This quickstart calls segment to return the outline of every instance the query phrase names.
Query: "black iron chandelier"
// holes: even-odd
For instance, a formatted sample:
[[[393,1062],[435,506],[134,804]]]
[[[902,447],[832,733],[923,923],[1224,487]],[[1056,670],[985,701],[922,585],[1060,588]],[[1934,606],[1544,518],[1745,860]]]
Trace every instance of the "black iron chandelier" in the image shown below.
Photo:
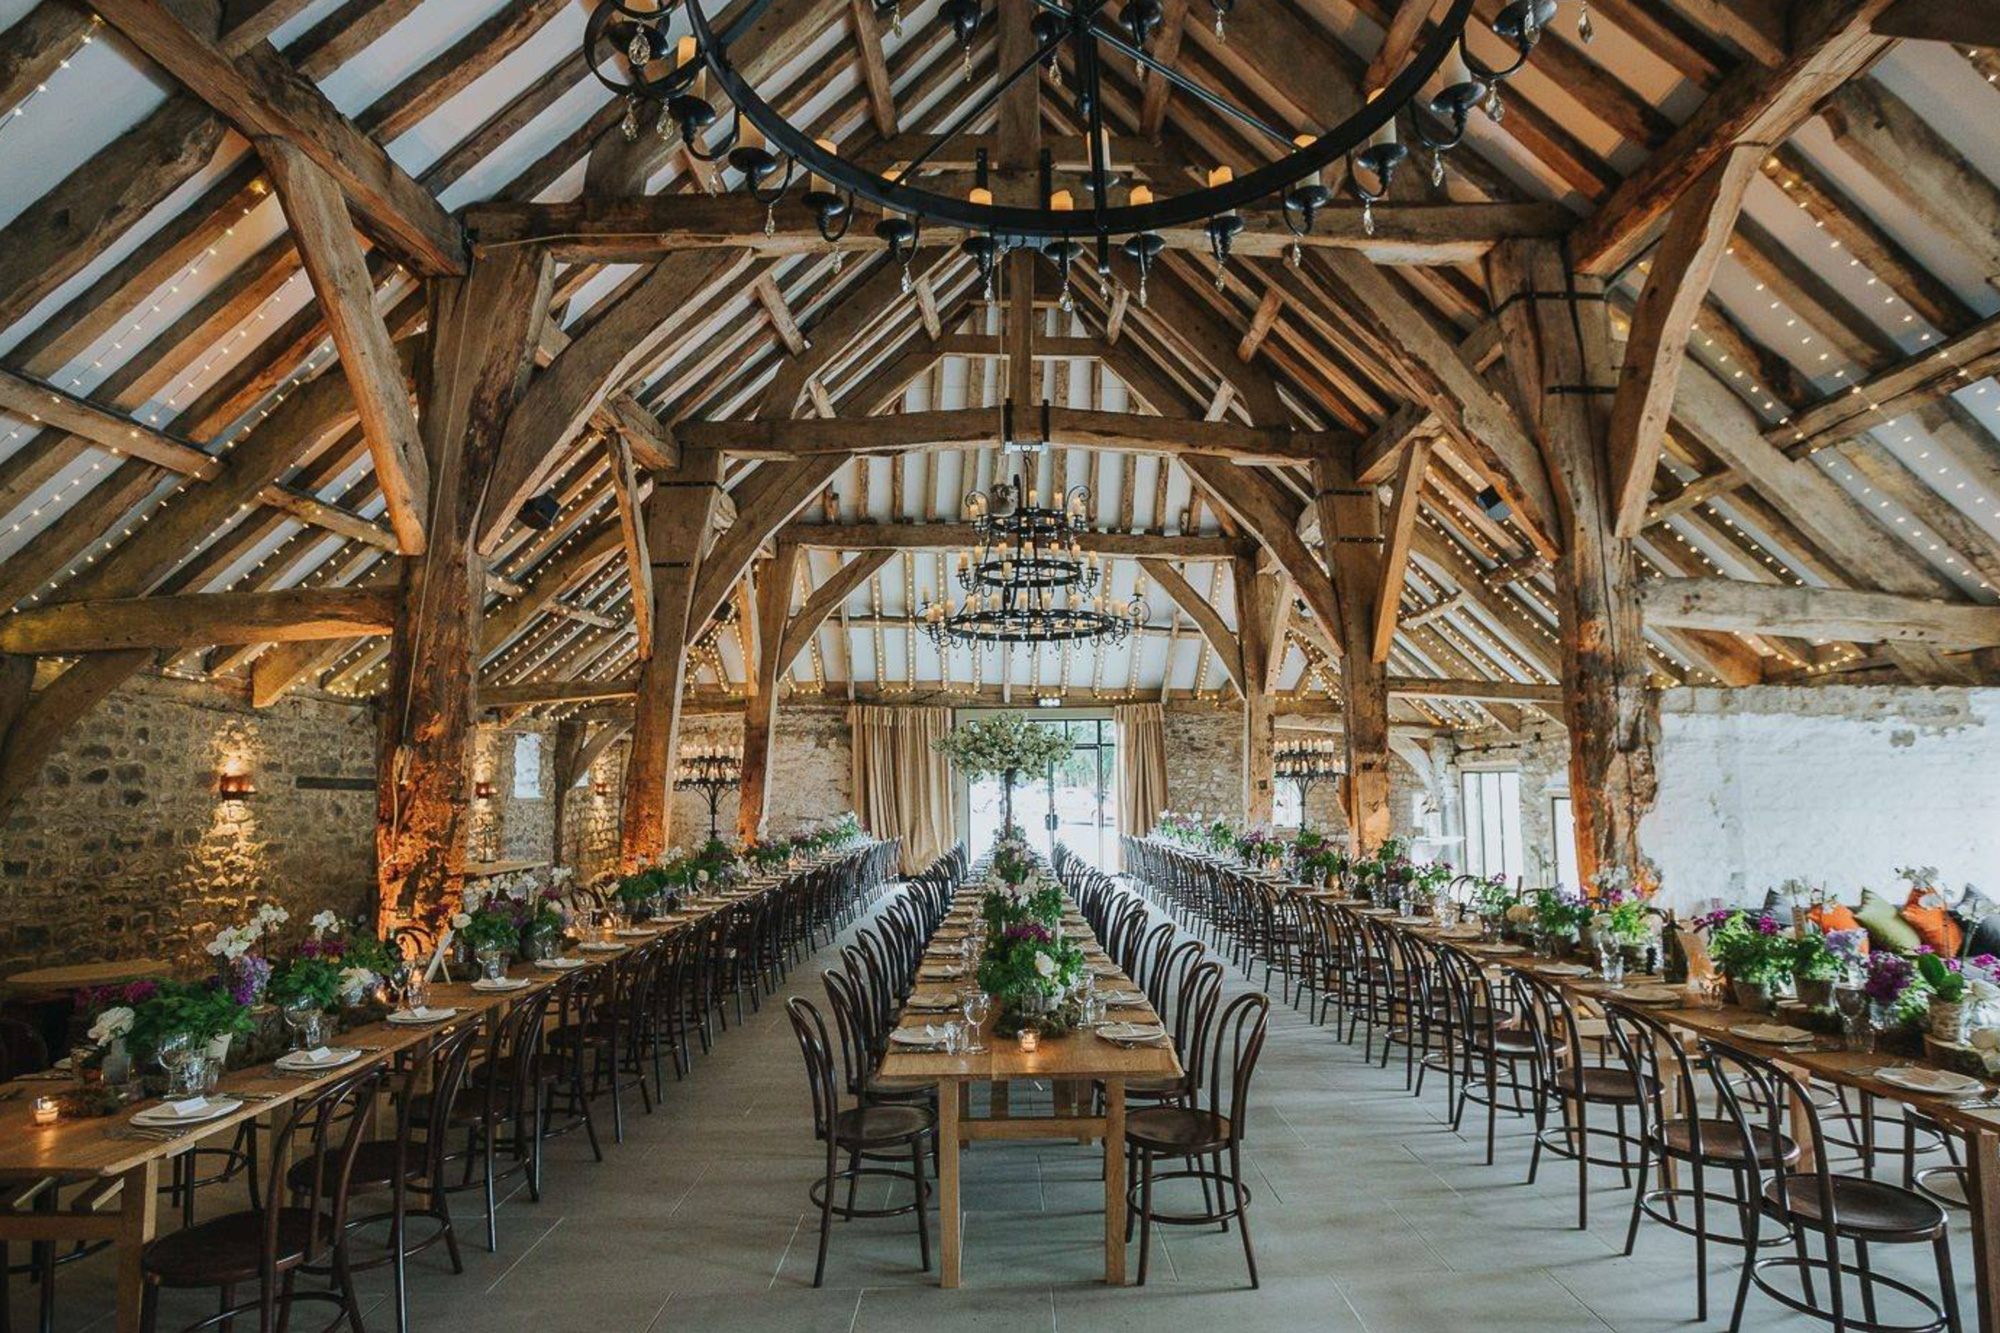
[[[1317,782],[1342,777],[1346,771],[1343,756],[1332,741],[1298,741],[1277,747],[1274,752],[1274,778],[1294,782],[1298,787],[1302,819],[1308,792]]]
[[[1117,644],[1148,617],[1147,605],[1137,596],[1121,602],[1106,596],[1099,555],[1082,551],[1077,533],[1087,519],[1090,492],[1083,486],[1070,488],[1059,507],[1042,506],[1038,492],[1022,483],[1001,481],[985,492],[975,492],[967,501],[975,534],[974,544],[958,553],[955,578],[965,597],[927,601],[920,612],[925,631],[937,646],[1063,643],[1088,640]]]
[[[629,102],[624,132],[637,137],[641,101],[659,103],[658,133],[678,135],[701,162],[726,161],[767,209],[766,230],[795,179],[805,178],[800,200],[829,244],[845,237],[861,197],[882,210],[873,230],[906,271],[927,222],[956,227],[990,287],[996,259],[1018,245],[1036,247],[1062,270],[1066,294],[1070,267],[1093,241],[1097,272],[1109,281],[1113,238],[1136,267],[1142,300],[1147,273],[1166,245],[1162,232],[1198,226],[1204,230],[1220,286],[1245,207],[1274,201],[1295,239],[1310,235],[1319,212],[1333,201],[1339,163],[1362,205],[1364,230],[1374,234],[1373,204],[1385,198],[1413,149],[1398,137],[1397,116],[1406,112],[1435,184],[1442,184],[1446,155],[1463,141],[1475,108],[1501,118],[1501,85],[1527,63],[1544,28],[1556,18],[1559,0],[1510,0],[1499,9],[1490,30],[1511,48],[1511,59],[1492,65],[1475,54],[1466,36],[1475,0],[1455,0],[1402,69],[1351,116],[1317,134],[1289,134],[1148,53],[1166,17],[1160,0],[1125,0],[1114,19],[1105,15],[1111,0],[996,0],[1034,6],[1034,53],[998,78],[958,119],[957,125],[887,177],[842,155],[833,144],[805,133],[759,95],[736,67],[730,49],[760,18],[772,0],[753,0],[724,33],[711,26],[699,0],[599,0],[586,26],[584,56],[599,79]],[[1102,61],[1112,55],[1127,58],[1198,102],[1283,146],[1283,157],[1238,176],[1226,165],[1211,170],[1205,187],[1158,197],[1148,183],[1124,181],[1104,117]],[[978,157],[977,182],[963,198],[920,188],[915,175],[967,126],[980,124],[1009,87],[1043,67],[1059,73],[1065,51],[1070,57],[1069,95],[1090,147],[1083,203],[1054,186],[1050,155],[1042,155],[1037,203],[996,203],[983,152]],[[967,62],[987,12],[982,0],[944,0],[937,17],[951,28]],[[1237,0],[1209,0],[1219,37]],[[900,25],[901,0],[867,0],[887,19]],[[1590,40],[1589,0],[1580,0],[1579,31]],[[1441,73],[1444,85],[1435,96],[1422,97],[1422,86]],[[725,130],[715,98],[734,108]],[[684,33],[676,39],[668,31],[684,10]]]

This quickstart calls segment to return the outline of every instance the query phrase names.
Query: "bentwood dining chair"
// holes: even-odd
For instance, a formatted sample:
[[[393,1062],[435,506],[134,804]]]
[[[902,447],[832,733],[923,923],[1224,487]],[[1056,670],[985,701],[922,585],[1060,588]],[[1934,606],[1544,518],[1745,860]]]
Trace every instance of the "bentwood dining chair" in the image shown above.
[[[500,1182],[515,1175],[523,1176],[531,1201],[540,1201],[545,1075],[543,1028],[555,987],[533,990],[489,1021],[481,1055],[449,1117],[454,1129],[465,1133],[464,1145],[447,1159],[462,1168],[462,1180],[446,1187],[451,1193],[479,1189],[484,1193],[488,1251],[498,1250],[497,1208]],[[416,1115],[427,1116],[429,1094],[418,1094]],[[505,1167],[498,1161],[503,1145],[511,1160]]]
[[[1731,1120],[1701,1115],[1703,1100],[1726,1075],[1710,1062],[1691,1055],[1676,1031],[1652,1013],[1608,998],[1603,1006],[1609,1037],[1627,1072],[1639,1110],[1640,1162],[1624,1253],[1634,1253],[1642,1217],[1693,1238],[1696,1248],[1696,1320],[1708,1319],[1708,1250],[1711,1242],[1750,1252],[1745,1213],[1756,1198],[1748,1187],[1743,1135]],[[1770,1136],[1760,1124],[1748,1128],[1759,1159],[1790,1170],[1800,1158],[1799,1146],[1787,1135]],[[1728,1194],[1714,1188],[1717,1174],[1727,1177]],[[1765,1243],[1784,1244],[1789,1238],[1781,1229]],[[1720,1209],[1725,1225],[1715,1225],[1710,1213]]]
[[[390,1138],[364,1140],[356,1152],[349,1178],[351,1192],[388,1190],[387,1209],[349,1218],[345,1226],[349,1242],[371,1229],[386,1225],[387,1233],[382,1253],[347,1263],[351,1273],[388,1264],[392,1268],[397,1330],[408,1329],[407,1259],[442,1242],[455,1274],[465,1269],[444,1185],[451,1121],[480,1028],[467,1022],[442,1034],[406,1066],[393,1098],[396,1108],[394,1131]],[[294,1205],[303,1205],[326,1165],[313,1157],[294,1162],[285,1180]],[[409,1223],[414,1219],[427,1223],[426,1234],[409,1239]]]
[[[1517,973],[1529,1031],[1535,1041],[1536,1131],[1527,1182],[1534,1184],[1544,1154],[1572,1162],[1577,1170],[1578,1230],[1587,1228],[1591,1167],[1616,1167],[1628,1187],[1640,1150],[1633,1125],[1651,1088],[1643,1083],[1636,1086],[1628,1070],[1603,1064],[1587,1046],[1584,1033],[1567,992],[1560,985],[1540,977]]]
[[[1875,1333],[1958,1333],[1961,1328],[1946,1212],[1938,1203],[1915,1190],[1877,1179],[1833,1172],[1827,1164],[1834,1145],[1825,1133],[1821,1111],[1805,1081],[1777,1062],[1730,1043],[1704,1037],[1700,1045],[1705,1058],[1733,1066],[1738,1077],[1717,1081],[1727,1119],[1734,1125],[1748,1178],[1747,1192],[1759,1205],[1746,1211],[1749,1260],[1742,1268],[1730,1329],[1740,1330],[1752,1286],[1787,1308],[1830,1322],[1838,1333],[1852,1327]],[[1934,1252],[1939,1292],[1934,1296],[1872,1264],[1870,1246],[1928,1244]],[[1878,1305],[1888,1292],[1929,1316],[1924,1323],[1887,1324],[1878,1318]],[[1767,1145],[1782,1140],[1782,1117],[1788,1117],[1810,1167],[1772,1158]],[[1794,1253],[1758,1254],[1766,1224],[1790,1231]],[[1859,1289],[1863,1318],[1852,1316],[1848,1294],[1850,1281]],[[1787,1271],[1798,1281],[1797,1292],[1772,1276]],[[1844,1257],[1843,1244],[1853,1245],[1853,1262]]]
[[[1269,996],[1255,992],[1239,996],[1220,1012],[1201,1042],[1206,1060],[1188,1104],[1147,1106],[1129,1112],[1126,1119],[1126,1146],[1137,1160],[1138,1180],[1128,1188],[1128,1208],[1136,1211],[1140,1229],[1139,1285],[1144,1285],[1149,1274],[1152,1224],[1191,1226],[1220,1225],[1225,1232],[1233,1219],[1239,1228],[1252,1289],[1260,1286],[1247,1219],[1251,1193],[1243,1178],[1241,1150],[1251,1082],[1267,1032]],[[1154,1208],[1154,1190],[1158,1182],[1195,1179],[1205,1194],[1202,1213],[1166,1213]],[[1192,1164],[1179,1170],[1159,1172],[1155,1165],[1162,1157],[1185,1158]]]
[[[362,1330],[362,1313],[347,1255],[347,1212],[352,1170],[365,1134],[366,1109],[381,1087],[387,1071],[380,1061],[295,1099],[281,1115],[269,1141],[263,1195],[267,1206],[229,1213],[148,1243],[141,1257],[143,1288],[140,1322],[143,1333],[157,1330],[161,1289],[218,1289],[220,1311],[187,1327],[189,1331],[211,1327],[234,1328],[237,1320],[254,1315],[259,1333],[275,1333],[289,1325],[294,1306],[303,1302],[332,1304],[356,1333]],[[298,1290],[298,1277],[311,1271],[329,1271],[333,1280],[330,1290]],[[288,1190],[287,1167],[295,1159],[313,1165],[300,1189]],[[255,1298],[238,1304],[236,1294],[241,1287],[255,1287]]]
[[[929,1271],[930,1257],[927,1211],[929,1191],[924,1172],[925,1140],[936,1132],[936,1116],[927,1106],[906,1104],[862,1104],[842,1109],[827,1026],[816,1007],[802,997],[792,997],[786,1008],[805,1063],[811,1097],[815,1140],[825,1145],[824,1174],[809,1187],[809,1197],[820,1212],[820,1231],[813,1285],[823,1284],[833,1219],[876,1219],[915,1214],[922,1270]],[[870,1177],[910,1183],[913,1198],[906,1204],[869,1208],[856,1206],[854,1189],[861,1179]],[[899,1150],[908,1152],[910,1165],[907,1171],[888,1165],[864,1165],[864,1158],[873,1162]],[[835,1202],[836,1187],[844,1179],[850,1186],[846,1203]]]

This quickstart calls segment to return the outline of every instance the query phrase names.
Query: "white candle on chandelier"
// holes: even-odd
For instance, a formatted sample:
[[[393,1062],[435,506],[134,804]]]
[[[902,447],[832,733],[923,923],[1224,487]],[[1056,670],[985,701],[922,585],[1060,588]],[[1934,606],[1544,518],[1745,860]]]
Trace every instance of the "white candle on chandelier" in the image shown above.
[[[809,189],[819,191],[831,191],[831,183],[824,177],[816,173],[809,173]],[[827,153],[837,155],[838,150],[833,142],[826,138],[815,139],[816,146]]]
[[[1317,143],[1317,137],[1309,134],[1301,134],[1294,137],[1293,142],[1295,147],[1301,149],[1309,149]],[[1309,173],[1302,183],[1309,183],[1315,185],[1324,185],[1324,168]]]
[[[1464,56],[1462,43],[1454,43],[1440,70],[1443,86],[1447,88],[1474,81]]]
[[[1102,169],[1107,175],[1114,170],[1114,160],[1112,150],[1112,131],[1108,128],[1102,128],[1099,133],[1099,143]]]
[[[1392,114],[1382,126],[1372,133],[1368,141],[1370,147],[1393,145],[1399,141],[1395,117]],[[1368,97],[1371,103],[1381,97],[1378,91]]]
[[[1074,202],[1072,194],[1069,190],[1057,190],[1050,196],[1049,206],[1051,211],[1060,212],[1069,212],[1074,210]]]
[[[742,117],[739,138],[739,146],[745,149],[764,149],[767,141],[761,129],[747,117]]]
[[[1132,207],[1142,207],[1151,205],[1154,201],[1154,195],[1150,188],[1143,184],[1135,184],[1130,190],[1127,201],[1128,205]]]
[[[697,67],[697,72],[686,90],[694,97],[707,99],[707,70],[701,58],[697,41],[692,35],[684,35],[679,40],[677,48],[676,69],[683,69],[693,65]]]
[[[968,193],[968,201],[972,204],[978,206],[991,206],[995,199],[991,190],[982,186],[975,186]]]

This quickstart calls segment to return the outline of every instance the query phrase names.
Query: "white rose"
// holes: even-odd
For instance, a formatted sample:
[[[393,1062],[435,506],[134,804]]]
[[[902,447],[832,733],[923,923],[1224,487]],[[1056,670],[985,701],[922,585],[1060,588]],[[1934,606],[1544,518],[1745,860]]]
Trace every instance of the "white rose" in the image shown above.
[[[94,1045],[103,1046],[128,1034],[134,1023],[134,1012],[130,1007],[118,1006],[106,1010],[98,1016],[87,1034]]]
[[[470,913],[461,911],[451,917],[451,925],[456,930],[462,930],[470,925],[472,919]]]
[[[1038,974],[1045,979],[1054,977],[1057,967],[1055,959],[1049,954],[1045,952],[1038,952],[1035,956],[1035,967]]]
[[[372,970],[357,966],[350,966],[341,971],[341,994],[344,1001],[350,1003],[356,1002],[369,990],[377,984],[378,979]]]

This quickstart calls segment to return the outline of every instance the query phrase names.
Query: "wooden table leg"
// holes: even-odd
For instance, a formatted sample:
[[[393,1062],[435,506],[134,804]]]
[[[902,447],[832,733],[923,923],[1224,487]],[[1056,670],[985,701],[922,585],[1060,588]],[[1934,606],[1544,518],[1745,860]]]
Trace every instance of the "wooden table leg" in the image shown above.
[[[1106,1282],[1111,1285],[1126,1285],[1126,1196],[1124,1139],[1125,1127],[1125,1086],[1123,1078],[1109,1078],[1104,1081],[1105,1113],[1103,1123],[1104,1168],[1106,1217],[1105,1228]]]
[[[141,1327],[141,1309],[144,1285],[142,1264],[144,1247],[155,1235],[157,1194],[159,1182],[160,1159],[154,1158],[124,1174],[122,1181],[120,1228],[115,1247],[117,1259],[117,1326],[120,1333],[138,1333]]]
[[[938,1090],[940,1156],[939,1163],[939,1204],[941,1255],[941,1286],[950,1290],[960,1285],[961,1265],[960,1165],[960,1084],[943,1080]]]
[[[1968,1167],[1967,1196],[1979,1329],[1990,1331],[2000,1329],[2000,1131],[1979,1131],[1968,1134]]]

